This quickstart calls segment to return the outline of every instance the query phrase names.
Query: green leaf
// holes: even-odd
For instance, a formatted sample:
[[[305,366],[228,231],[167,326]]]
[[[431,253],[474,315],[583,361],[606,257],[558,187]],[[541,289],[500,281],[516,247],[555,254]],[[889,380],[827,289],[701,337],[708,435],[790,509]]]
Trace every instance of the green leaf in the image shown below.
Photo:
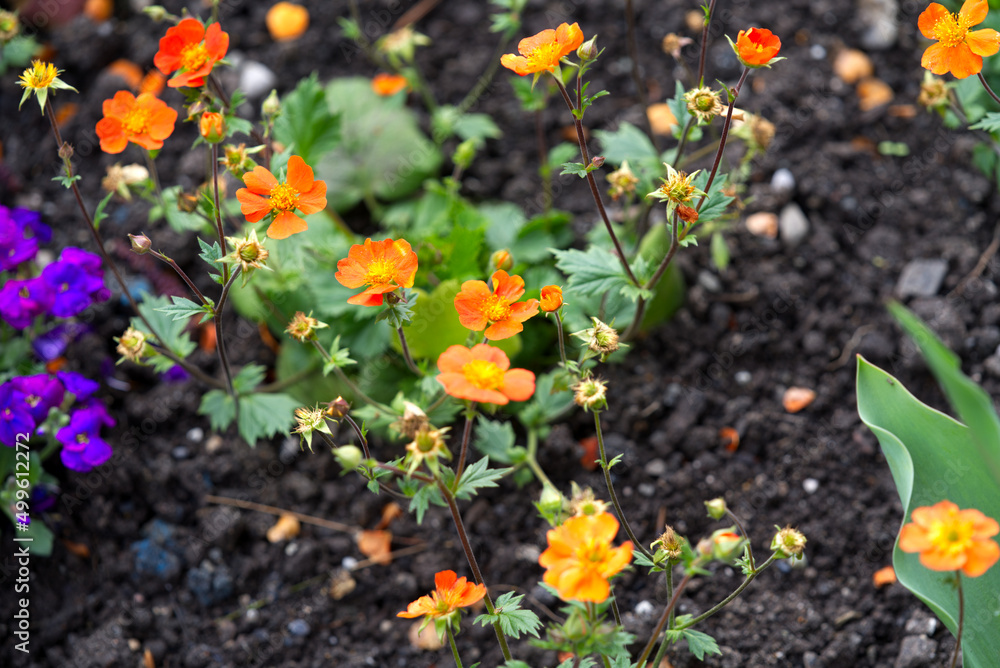
[[[217,270],[218,266],[217,261],[222,258],[222,250],[218,242],[214,240],[211,245],[206,242],[199,236],[197,239],[201,250],[199,257],[213,268]]]
[[[199,406],[198,413],[209,418],[211,428],[215,431],[225,431],[235,418],[235,405],[231,398],[225,390],[214,389],[209,391],[203,395]]]
[[[721,217],[735,198],[722,192],[727,182],[727,178],[716,178],[713,182],[711,189],[707,191],[708,197],[699,212],[698,226]],[[702,170],[695,178],[694,182],[697,188],[704,190],[708,180],[709,174],[706,170]]]
[[[339,114],[341,126],[341,141],[320,160],[316,168],[317,177],[325,180],[328,188],[327,195],[330,206],[340,211],[350,208],[368,196],[388,201],[399,199],[415,190],[430,176],[436,172],[442,161],[442,155],[438,147],[422,134],[413,110],[395,107],[388,99],[379,97],[372,91],[368,78],[337,78],[326,87],[326,101],[333,113]]]
[[[266,368],[262,365],[250,363],[244,366],[233,378],[233,386],[235,391],[239,394],[244,394],[252,392],[264,379],[266,372]]]
[[[340,348],[339,343],[341,338],[339,334],[334,340],[329,350],[330,360],[324,363],[323,370],[324,375],[328,375],[332,372],[334,368],[342,368],[349,365],[357,364],[356,361],[350,358],[350,350],[346,348]]]
[[[105,212],[105,208],[115,193],[113,190],[105,196],[98,205],[93,216],[93,223],[95,230],[98,229],[101,223],[108,216]]]
[[[310,166],[315,166],[315,162],[337,146],[340,138],[340,119],[330,108],[324,88],[319,84],[317,74],[313,73],[310,77],[302,80],[291,93],[284,97],[281,104],[281,113],[275,121],[274,134],[276,140],[288,146]]]
[[[992,133],[1000,132],[1000,112],[990,112],[985,114],[985,116],[977,122],[969,126],[969,129],[977,129]]]
[[[440,491],[435,485],[413,481],[419,484],[411,499],[409,511],[415,513],[418,524],[421,524],[425,513],[431,503],[440,506],[444,506],[445,502],[441,496]],[[400,487],[403,488],[403,483],[400,479]]]
[[[704,633],[690,629],[683,629],[679,630],[668,630],[666,636],[673,643],[683,639],[687,640],[689,651],[700,661],[704,659],[705,654],[722,654],[714,638]]]
[[[719,270],[723,271],[728,267],[730,260],[730,252],[724,236],[719,231],[712,234],[710,246],[712,259],[713,263]]]
[[[985,395],[951,363],[957,359],[927,330],[922,330],[913,315],[905,316],[907,330],[923,331],[917,341],[927,356],[928,363],[961,415],[972,418],[968,427],[919,401],[889,374],[858,357],[857,386],[858,409],[861,420],[876,434],[885,455],[904,508],[904,521],[910,519],[913,508],[932,505],[947,498],[962,508],[974,508],[993,518],[1000,518],[1000,497],[996,493],[998,481],[995,476],[996,442],[982,449],[979,438],[986,438],[993,428],[983,409],[992,410],[980,404],[980,397]],[[993,659],[1000,654],[1000,617],[995,616],[996,592],[1000,590],[1000,569],[994,568],[980,577],[964,579],[966,626],[977,631],[963,641],[964,664],[972,666],[992,665]],[[958,606],[955,588],[947,583],[942,573],[929,570],[919,563],[919,554],[904,553],[897,545],[893,552],[893,564],[899,581],[929,606],[954,634],[957,628]],[[901,307],[893,307],[894,315],[902,314]]]
[[[608,162],[617,165],[627,161],[633,166],[638,165],[651,165],[659,169],[659,157],[654,146],[644,131],[627,122],[621,122],[616,131],[595,130],[594,135],[601,144],[602,154]]]
[[[178,201],[182,191],[182,186],[174,186],[162,190],[163,205],[157,204],[150,209],[149,216],[149,221],[154,222],[164,217],[172,229],[180,233],[191,231],[199,231],[208,229],[209,221],[199,213],[183,211],[178,207]]]
[[[595,246],[591,246],[585,251],[571,249],[563,251],[552,249],[552,254],[557,258],[556,267],[568,276],[567,286],[580,295],[587,296],[603,295],[612,291],[618,293],[625,287],[631,284],[623,269],[619,260],[608,250]]]
[[[185,332],[188,322],[182,319],[178,320],[163,312],[162,309],[169,308],[171,304],[167,297],[159,296],[147,296],[139,306],[139,310],[156,330],[160,337],[159,343],[181,358],[187,357],[197,346]],[[154,335],[140,318],[133,317],[132,326],[157,340]]]
[[[508,468],[500,469],[488,469],[489,457],[484,457],[468,467],[463,473],[459,482],[458,488],[454,490],[455,497],[459,499],[470,499],[476,494],[478,489],[485,488],[497,487],[497,481],[512,470]]]
[[[562,170],[559,175],[576,175],[582,178],[584,178],[597,167],[593,163],[586,165],[582,163],[567,162],[562,165]]]
[[[530,634],[538,638],[538,630],[542,625],[541,621],[533,611],[521,609],[520,603],[525,595],[517,595],[513,592],[507,592],[498,598],[494,604],[495,614],[482,614],[476,618],[475,623],[485,626],[499,622],[502,631],[505,635],[518,639],[523,634]]]
[[[211,305],[206,305],[198,304],[188,299],[177,296],[172,296],[173,304],[159,308],[156,310],[169,316],[174,320],[181,320],[185,321],[191,317],[200,315],[203,317],[198,322],[203,322],[213,316]]]
[[[510,422],[504,422],[489,420],[484,416],[480,415],[477,421],[477,426],[474,441],[474,446],[485,455],[497,462],[510,465],[513,461],[510,451],[515,446],[515,436],[513,428]]]
[[[300,403],[285,393],[258,393],[239,397],[240,410],[238,418],[238,428],[240,435],[251,447],[255,446],[258,440],[272,437],[280,433],[288,432],[294,422],[294,411]]]

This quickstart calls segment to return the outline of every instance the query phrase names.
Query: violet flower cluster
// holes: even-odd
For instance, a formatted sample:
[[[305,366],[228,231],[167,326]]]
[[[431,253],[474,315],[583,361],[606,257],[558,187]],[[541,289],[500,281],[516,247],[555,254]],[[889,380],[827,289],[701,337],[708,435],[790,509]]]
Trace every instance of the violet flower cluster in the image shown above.
[[[112,453],[111,447],[100,435],[103,426],[113,427],[115,422],[102,403],[92,397],[99,387],[98,383],[74,372],[59,371],[52,375],[47,373],[15,377],[0,385],[0,444],[14,448],[19,434],[33,435],[47,418],[51,409],[62,406],[67,394],[73,395],[77,403],[69,415],[69,424],[57,431],[54,438],[62,444],[61,459],[66,467],[81,472],[86,472],[108,460]]]
[[[57,260],[44,267],[38,276],[6,280],[0,290],[0,317],[14,329],[21,330],[28,328],[38,316],[45,315],[66,318],[78,315],[94,303],[108,300],[111,293],[105,285],[99,256],[75,247],[66,247]],[[35,258],[39,244],[51,240],[51,228],[41,223],[38,212],[20,208],[10,209],[0,206],[0,272],[20,273],[21,266]]]

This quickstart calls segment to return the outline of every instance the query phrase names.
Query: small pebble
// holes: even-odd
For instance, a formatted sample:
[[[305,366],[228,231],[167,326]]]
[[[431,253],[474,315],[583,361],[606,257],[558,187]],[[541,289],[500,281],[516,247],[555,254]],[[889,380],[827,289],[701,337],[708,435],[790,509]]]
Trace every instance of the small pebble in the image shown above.
[[[350,571],[356,567],[359,561],[355,558],[350,556],[345,556],[342,560],[341,566],[345,569]]]
[[[796,183],[795,178],[791,171],[786,168],[779,168],[773,173],[770,186],[775,192],[782,193],[790,193],[794,188]]]
[[[187,447],[183,446],[177,446],[171,450],[171,455],[174,459],[179,460],[184,460],[190,458],[190,451]]]
[[[656,489],[654,485],[647,483],[642,483],[638,485],[638,493],[642,496],[649,498],[653,497],[656,493]]]
[[[648,462],[645,467],[645,473],[652,477],[658,477],[663,475],[666,473],[667,467],[666,462],[656,457]]]
[[[713,273],[707,270],[703,270],[699,272],[697,279],[698,283],[709,292],[714,293],[721,292],[723,286],[719,278]]]
[[[270,69],[261,63],[248,60],[243,63],[240,72],[239,87],[249,99],[259,98],[270,92],[277,82],[277,75]]]
[[[826,49],[821,45],[817,44],[813,44],[809,49],[809,53],[810,57],[814,60],[823,60],[826,56]]]
[[[288,623],[287,628],[292,635],[299,636],[306,636],[310,633],[311,629],[310,625],[304,619],[296,619]]]
[[[186,438],[194,443],[200,443],[204,437],[204,431],[199,427],[195,427],[187,431]]]
[[[813,478],[806,478],[802,484],[804,490],[809,494],[813,494],[818,490],[820,485],[819,481]]]
[[[655,608],[653,604],[647,600],[642,600],[636,604],[634,612],[637,616],[647,618],[651,617],[655,613]]]
[[[752,379],[752,374],[748,371],[742,370],[734,373],[734,379],[738,385],[744,386],[750,383]]]
[[[796,246],[803,241],[808,234],[810,227],[808,218],[799,206],[794,203],[789,203],[782,210],[779,216],[779,231],[782,242],[788,247],[792,247]]]
[[[936,258],[930,259],[916,259],[909,262],[903,269],[896,286],[896,293],[901,299],[913,296],[920,297],[928,297],[936,295],[948,271],[948,264],[947,260]]]

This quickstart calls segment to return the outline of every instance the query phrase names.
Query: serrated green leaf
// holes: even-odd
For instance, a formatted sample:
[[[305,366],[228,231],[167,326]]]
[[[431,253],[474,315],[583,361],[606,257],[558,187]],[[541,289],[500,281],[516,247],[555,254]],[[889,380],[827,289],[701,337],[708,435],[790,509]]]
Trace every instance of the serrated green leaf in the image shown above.
[[[585,165],[582,163],[568,162],[561,165],[562,169],[559,175],[576,175],[584,179],[594,168],[593,164]]]
[[[538,638],[538,629],[542,624],[537,615],[533,611],[521,609],[520,603],[525,595],[516,595],[513,591],[504,594],[495,601],[494,606],[495,614],[483,614],[477,617],[475,622],[483,626],[499,623],[504,634],[516,639],[525,634],[530,634]]]
[[[211,428],[216,431],[223,431],[228,428],[235,418],[235,404],[230,396],[223,390],[214,389],[204,394],[199,406],[198,413],[209,418]]]
[[[250,363],[241,368],[239,372],[233,377],[233,386],[235,391],[239,394],[245,394],[253,391],[264,379],[266,372],[266,368],[262,365]]]
[[[556,266],[568,277],[567,286],[571,291],[584,296],[601,296],[609,292],[617,293],[630,282],[623,270],[620,262],[610,251],[596,246],[590,246],[585,252],[576,249],[562,250],[551,249],[552,254],[557,258]]]
[[[700,661],[704,659],[705,654],[722,654],[714,638],[704,633],[691,629],[683,629],[681,634],[688,643],[688,650]]]
[[[969,126],[969,129],[977,129],[992,133],[1000,132],[1000,112],[990,112],[985,114],[979,121]]]
[[[177,320],[159,310],[169,307],[170,303],[167,297],[157,296],[146,296],[143,302],[139,304],[139,310],[155,329],[161,338],[158,342],[179,357],[184,358],[194,351],[196,345],[185,332],[187,325],[187,320]],[[140,317],[133,317],[131,322],[132,326],[148,335],[155,337]]]
[[[253,448],[259,439],[268,438],[289,430],[294,422],[294,411],[300,403],[287,394],[279,393],[264,394],[258,393],[239,397],[238,431],[241,437]]]
[[[324,88],[319,84],[317,74],[313,73],[310,77],[301,80],[294,90],[283,98],[281,104],[281,113],[275,121],[274,132],[275,139],[289,147],[309,165],[314,166],[316,161],[336,147],[340,139],[340,121],[338,115],[331,111]]]
[[[474,441],[474,446],[485,455],[497,462],[504,464],[511,464],[512,460],[510,450],[515,446],[515,436],[513,428],[510,422],[503,422],[490,420],[480,414],[478,418]]]
[[[167,315],[174,320],[185,320],[198,315],[202,316],[199,323],[212,318],[211,306],[198,304],[190,300],[175,295],[171,297],[173,303],[157,309],[158,311]]]
[[[108,204],[115,193],[115,191],[111,191],[105,196],[98,205],[93,216],[93,225],[95,229],[98,229],[101,223],[107,216],[105,209]]]
[[[454,490],[455,497],[459,499],[470,499],[476,494],[478,489],[485,488],[497,487],[497,481],[512,470],[510,468],[494,469],[489,469],[489,457],[484,457],[468,467],[463,473],[459,482],[458,488]]]
[[[341,368],[358,363],[350,357],[350,350],[346,348],[340,348],[339,343],[341,338],[339,334],[332,343],[329,352],[330,360],[324,363],[323,370],[324,375],[328,375],[332,372],[334,368]]]
[[[216,240],[211,244],[206,243],[200,236],[197,239],[201,250],[199,257],[214,269],[218,268],[218,260],[222,258],[222,251],[219,244]]]

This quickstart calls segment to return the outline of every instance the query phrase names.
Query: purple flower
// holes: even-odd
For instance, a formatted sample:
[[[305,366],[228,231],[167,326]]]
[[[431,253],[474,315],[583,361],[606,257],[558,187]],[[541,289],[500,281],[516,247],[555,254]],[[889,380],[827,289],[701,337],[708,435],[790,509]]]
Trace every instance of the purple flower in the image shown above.
[[[49,310],[52,315],[59,317],[72,317],[84,311],[91,304],[92,278],[77,264],[61,260],[48,265],[43,269],[41,277],[54,293],[54,300]]]
[[[25,404],[36,424],[44,422],[48,415],[51,408],[61,405],[65,391],[61,382],[45,373],[32,376],[22,376],[13,378],[10,382],[14,389],[23,395]]]
[[[6,282],[0,290],[0,317],[14,328],[19,330],[24,329],[31,325],[34,318],[48,310],[53,303],[55,296],[48,284],[39,277],[26,280],[11,280]]]
[[[41,222],[41,216],[39,212],[23,208],[18,207],[10,210],[10,215],[22,228],[26,228],[30,230],[35,238],[41,243],[48,243],[52,237],[52,231],[49,226]]]
[[[181,366],[176,364],[166,371],[160,374],[161,380],[168,383],[173,383],[182,382],[190,379],[190,374]]]
[[[9,447],[15,447],[18,435],[32,434],[35,428],[35,422],[27,408],[23,394],[15,390],[11,382],[0,383],[0,442]]]
[[[64,371],[59,371],[56,375],[65,387],[66,391],[74,395],[76,401],[84,401],[90,398],[99,388],[99,383],[88,378],[76,372]]]
[[[89,276],[88,288],[91,298],[95,301],[103,302],[110,298],[111,292],[104,284],[104,274],[102,267],[101,258],[97,255],[76,247],[66,247],[60,255],[60,261],[67,262],[79,266]]]
[[[98,402],[92,402],[86,406],[76,410],[71,414],[69,424],[57,432],[56,439],[63,444],[61,459],[66,467],[80,472],[85,472],[102,464],[112,456],[111,446],[99,435],[102,426],[114,426],[115,422],[107,412],[104,406]]]
[[[34,258],[38,249],[38,241],[34,238],[24,238],[22,229],[12,220],[0,214],[0,271],[10,271],[14,269],[20,264]]]

